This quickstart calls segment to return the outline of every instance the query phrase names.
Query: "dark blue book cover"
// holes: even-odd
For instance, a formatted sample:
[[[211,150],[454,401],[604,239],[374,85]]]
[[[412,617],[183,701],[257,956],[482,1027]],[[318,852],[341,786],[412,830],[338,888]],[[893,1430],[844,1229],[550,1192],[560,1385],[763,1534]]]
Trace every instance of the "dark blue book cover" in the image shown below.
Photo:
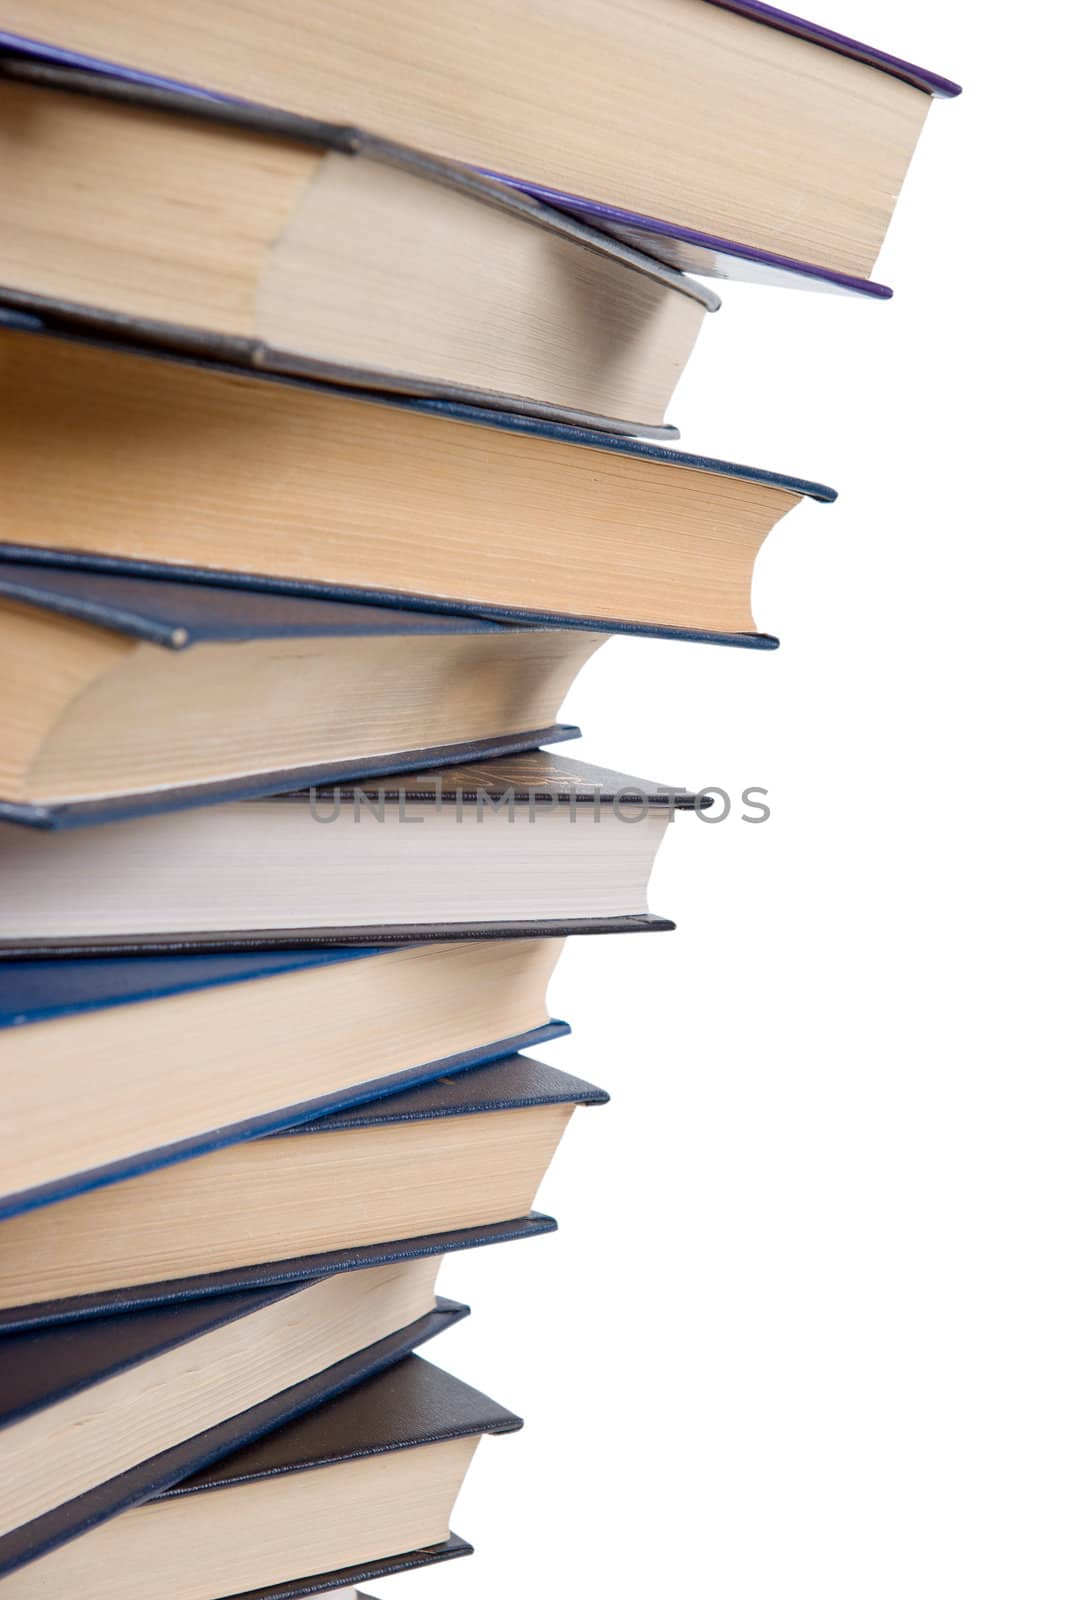
[[[199,953],[63,960],[0,961],[0,1034],[60,1019],[72,1019],[104,1009],[140,1004],[206,989],[257,981],[307,969],[375,958],[382,949],[372,946]],[[87,1171],[70,1174],[34,1188],[0,1196],[0,1219],[218,1149],[225,1145],[271,1133],[422,1084],[505,1058],[570,1032],[567,1023],[553,1019],[543,1025],[454,1056],[433,1060],[401,1072],[394,1072],[331,1095],[276,1110]]]

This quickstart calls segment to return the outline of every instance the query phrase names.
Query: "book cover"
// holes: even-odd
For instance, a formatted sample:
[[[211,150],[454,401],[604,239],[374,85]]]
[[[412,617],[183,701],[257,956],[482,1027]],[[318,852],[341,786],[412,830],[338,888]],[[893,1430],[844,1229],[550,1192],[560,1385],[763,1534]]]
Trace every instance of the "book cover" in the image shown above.
[[[380,606],[315,594],[283,593],[228,586],[174,571],[167,577],[145,577],[126,571],[95,571],[66,562],[66,553],[42,551],[39,559],[11,560],[0,553],[0,597],[45,609],[177,651],[204,643],[240,643],[265,639],[402,636],[544,631],[556,624],[511,624],[453,612]]]

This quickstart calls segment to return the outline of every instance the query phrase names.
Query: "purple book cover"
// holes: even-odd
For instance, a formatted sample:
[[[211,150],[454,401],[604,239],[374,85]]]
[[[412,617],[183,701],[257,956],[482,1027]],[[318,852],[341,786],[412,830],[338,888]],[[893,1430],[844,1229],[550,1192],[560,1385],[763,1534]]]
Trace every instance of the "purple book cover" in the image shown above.
[[[872,281],[727,239],[669,221],[646,216],[584,196],[567,193],[489,169],[479,169],[491,177],[575,215],[680,270],[716,277],[863,295],[879,299],[891,298],[892,289]],[[934,97],[955,97],[962,91],[956,83],[902,59],[757,0],[707,0],[720,7],[883,71]],[[104,74],[144,86],[177,90],[225,102],[235,98],[0,30],[0,51],[60,66]]]

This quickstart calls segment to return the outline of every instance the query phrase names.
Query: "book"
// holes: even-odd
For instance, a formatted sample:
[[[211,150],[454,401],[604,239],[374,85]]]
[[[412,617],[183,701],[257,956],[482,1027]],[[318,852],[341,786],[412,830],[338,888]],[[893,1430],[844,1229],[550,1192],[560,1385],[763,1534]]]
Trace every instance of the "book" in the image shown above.
[[[165,1590],[173,1600],[212,1600],[445,1543],[453,1503],[481,1436],[519,1429],[520,1418],[416,1355],[411,1356],[120,1514],[103,1521],[70,1542],[40,1550],[26,1541],[20,1560],[4,1579],[6,1600],[32,1600],[70,1588],[85,1600],[132,1600],[148,1591]]]
[[[214,1273],[206,1273],[52,1300],[33,1302],[0,1310],[0,1335],[40,1328],[78,1324],[83,1321],[148,1308],[211,1299],[240,1291],[322,1280],[340,1272],[358,1272],[389,1265],[454,1254],[473,1248],[540,1237],[558,1230],[555,1219],[541,1212],[529,1212],[525,1216],[487,1225],[385,1243],[249,1265]]]
[[[755,0],[637,0],[626,7],[608,0],[459,0],[446,13],[426,0],[398,0],[388,8],[328,0],[296,23],[284,0],[258,0],[252,28],[249,8],[235,0],[199,0],[179,12],[160,0],[7,0],[2,41],[22,54],[90,69],[116,64],[137,82],[189,81],[209,94],[263,101],[319,118],[367,123],[377,131],[489,172],[609,228],[619,228],[688,268],[881,295],[869,279],[931,100],[960,93],[957,84],[905,60]]]
[[[571,932],[641,931],[673,926],[647,908],[647,883],[658,847],[675,811],[710,805],[685,791],[539,751],[475,764],[119,821],[90,830],[49,832],[0,823],[0,871],[6,890],[0,913],[0,955],[122,953],[181,947],[206,949],[560,935]]]
[[[227,106],[187,93],[145,89],[108,78],[16,61],[0,61],[0,283],[79,310],[96,326],[274,371],[307,373],[375,389],[449,398],[652,437],[676,437],[665,410],[707,312],[718,308],[718,296],[666,266],[506,185],[359,128],[321,123],[265,107]]]
[[[555,719],[574,676],[606,637],[592,632],[493,622],[326,599],[0,560],[0,818],[50,827],[266,793],[284,788],[509,754],[579,735]]]
[[[253,1140],[224,1143],[196,1159],[155,1167],[149,1152],[142,1174],[100,1188],[88,1172],[82,1191],[53,1205],[37,1206],[0,1222],[0,1308],[10,1308],[150,1284],[491,1225],[526,1216],[576,1106],[603,1104],[609,1096],[592,1085],[527,1057],[513,1056]]]
[[[55,1546],[179,1481],[390,1365],[467,1313],[467,1308],[434,1297],[436,1257],[301,1283],[9,1334],[0,1343],[0,1575],[25,1559],[27,1547],[39,1551]]]
[[[700,638],[763,647],[749,605],[752,571],[761,543],[774,525],[804,497],[832,501],[834,492],[817,484],[670,450],[641,441],[444,401],[412,399],[269,374],[78,334],[59,319],[10,309],[0,316],[0,356],[7,374],[0,400],[0,462],[8,510],[6,554],[22,560],[30,550],[64,550],[65,560],[237,582],[321,591],[374,603],[427,605],[495,617]]]
[[[561,950],[558,939],[456,941],[395,948],[370,947],[148,956],[118,960],[0,962],[0,1031],[5,1057],[5,1115],[0,1124],[0,1216],[136,1174],[150,1158],[154,1167],[308,1120],[332,1110],[508,1055],[569,1031],[547,1015],[546,987]]]

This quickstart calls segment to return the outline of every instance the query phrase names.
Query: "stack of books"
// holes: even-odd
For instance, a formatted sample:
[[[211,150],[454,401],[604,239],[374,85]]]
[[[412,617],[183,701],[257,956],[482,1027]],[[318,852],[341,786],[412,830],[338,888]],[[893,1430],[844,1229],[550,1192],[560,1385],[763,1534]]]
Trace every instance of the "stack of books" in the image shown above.
[[[558,716],[574,678],[608,634],[639,633],[769,649],[750,612],[751,571],[766,534],[801,500],[835,498],[823,485],[668,449],[667,404],[716,295],[684,270],[883,296],[869,276],[930,99],[953,84],[751,0],[600,0],[327,2],[305,17],[280,0],[7,0],[0,42],[0,882],[0,1042],[6,1076],[0,1159],[0,1598],[291,1599],[469,1553],[449,1526],[454,1499],[480,1436],[516,1430],[519,1417],[413,1353],[467,1313],[434,1291],[444,1255],[551,1232],[535,1195],[572,1114],[607,1094],[526,1054],[569,1031],[548,1012],[547,986],[568,935],[670,929],[647,905],[647,880],[668,821],[701,799],[548,751],[579,733]]]

